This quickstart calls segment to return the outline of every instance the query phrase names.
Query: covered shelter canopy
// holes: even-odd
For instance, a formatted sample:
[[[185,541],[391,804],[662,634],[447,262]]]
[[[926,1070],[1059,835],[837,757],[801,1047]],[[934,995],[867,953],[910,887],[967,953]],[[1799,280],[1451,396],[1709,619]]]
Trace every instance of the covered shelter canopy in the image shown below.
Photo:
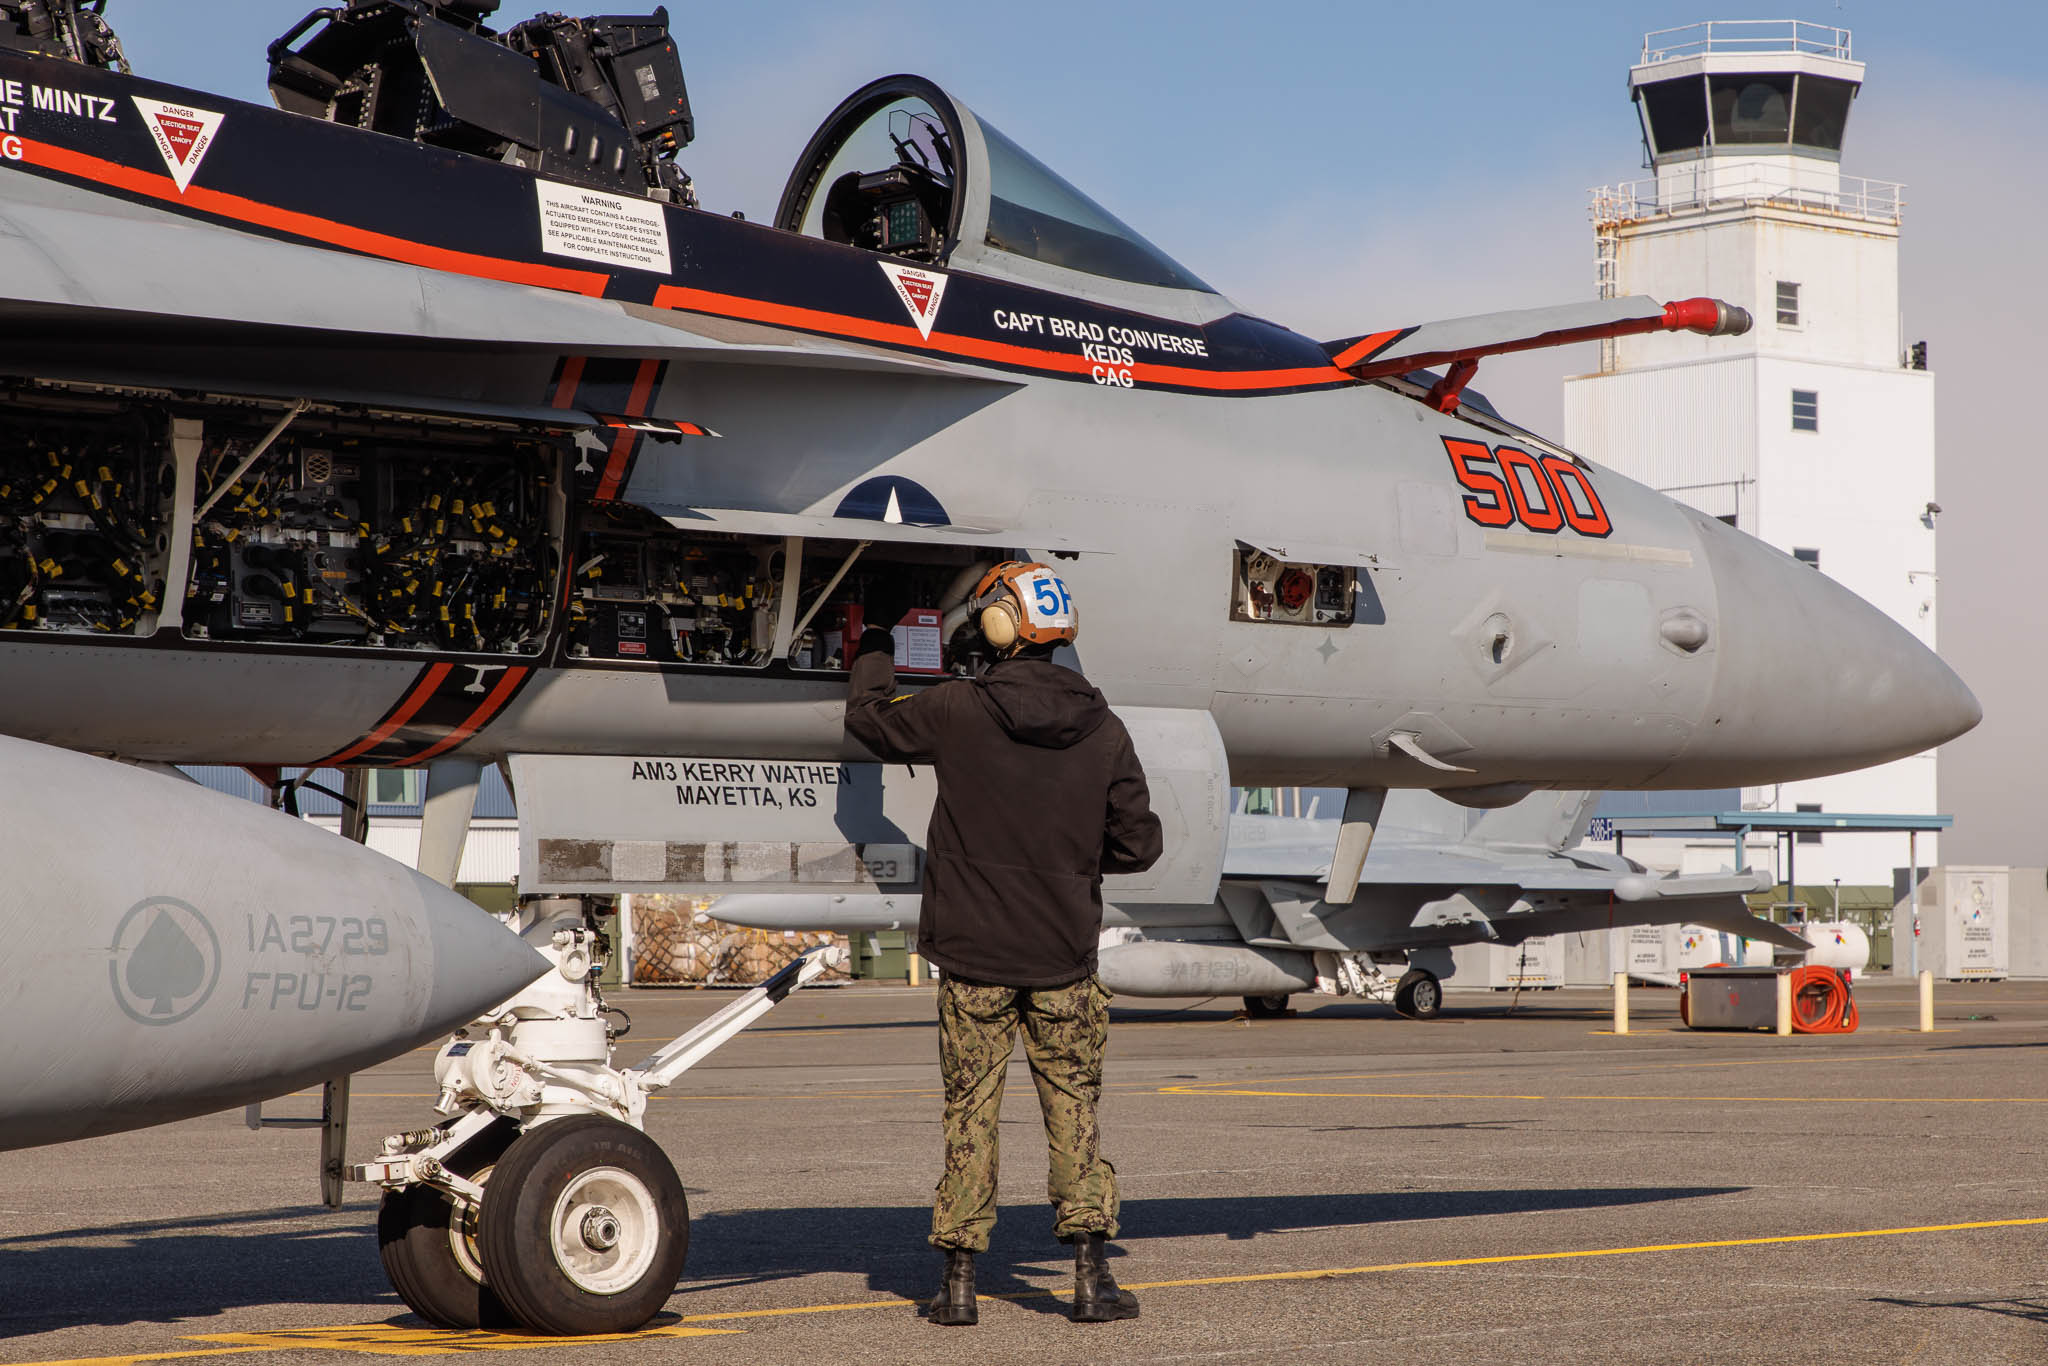
[[[1719,835],[1731,838],[1737,849],[1737,869],[1748,870],[1747,841],[1752,832],[1765,832],[1785,839],[1786,859],[1784,884],[1790,896],[1796,894],[1796,837],[1803,833],[1905,833],[1908,837],[1908,895],[1918,904],[1919,868],[1917,853],[1917,834],[1951,828],[1954,817],[1946,814],[1891,814],[1739,810],[1667,815],[1652,814],[1610,817],[1619,855],[1628,835],[1703,836]]]

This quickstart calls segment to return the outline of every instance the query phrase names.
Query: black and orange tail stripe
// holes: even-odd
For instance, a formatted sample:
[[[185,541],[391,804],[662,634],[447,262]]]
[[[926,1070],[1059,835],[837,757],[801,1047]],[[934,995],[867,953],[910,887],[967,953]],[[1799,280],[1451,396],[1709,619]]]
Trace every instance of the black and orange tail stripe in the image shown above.
[[[443,662],[429,665],[371,731],[348,746],[312,763],[311,767],[361,766],[368,767],[402,767],[439,757],[467,742],[498,716],[536,672],[530,665],[474,665]]]

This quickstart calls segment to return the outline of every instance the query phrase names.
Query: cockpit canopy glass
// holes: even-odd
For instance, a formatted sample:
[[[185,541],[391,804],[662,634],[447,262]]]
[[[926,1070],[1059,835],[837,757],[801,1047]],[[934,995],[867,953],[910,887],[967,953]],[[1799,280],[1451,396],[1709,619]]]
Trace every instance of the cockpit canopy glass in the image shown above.
[[[849,134],[833,155],[818,181],[824,192],[810,196],[800,230],[807,234],[913,259],[936,261],[949,226],[956,175],[955,152],[941,115],[924,99],[906,95],[876,108]]]
[[[987,122],[984,118],[979,122],[987,148],[990,200],[986,242],[990,247],[1051,265],[1130,283],[1211,292],[1211,288]]]

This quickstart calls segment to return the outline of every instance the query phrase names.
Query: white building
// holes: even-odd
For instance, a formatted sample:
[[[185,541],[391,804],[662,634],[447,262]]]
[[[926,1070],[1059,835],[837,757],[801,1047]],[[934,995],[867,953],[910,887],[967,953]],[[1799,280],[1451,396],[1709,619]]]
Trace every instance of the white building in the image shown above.
[[[1740,338],[1661,335],[1604,342],[1599,372],[1565,381],[1565,438],[1574,450],[1735,525],[1839,580],[1933,646],[1936,638],[1934,380],[1902,330],[1899,302],[1900,185],[1841,174],[1842,135],[1865,68],[1851,58],[1849,31],[1795,21],[1709,23],[1649,35],[1629,80],[1654,178],[1593,191],[1598,280],[1601,295],[1716,296],[1749,309],[1755,327]],[[1741,792],[1745,809],[1931,814],[1937,809],[1933,752],[1851,774]],[[1798,882],[1889,885],[1905,854],[1888,838],[1810,836],[1798,849]],[[1630,854],[1677,865],[1726,853],[1655,851],[1631,841]],[[1937,862],[1932,837],[1922,838],[1921,863]]]

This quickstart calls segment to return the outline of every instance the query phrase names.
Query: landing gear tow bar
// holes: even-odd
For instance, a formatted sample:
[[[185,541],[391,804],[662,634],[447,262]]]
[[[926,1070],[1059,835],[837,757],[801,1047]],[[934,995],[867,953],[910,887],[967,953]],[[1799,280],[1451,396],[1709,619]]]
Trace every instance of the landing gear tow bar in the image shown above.
[[[685,1189],[666,1153],[643,1130],[647,1097],[671,1084],[798,989],[845,962],[837,945],[812,950],[630,1069],[612,1066],[617,1029],[597,985],[610,946],[587,901],[555,898],[522,907],[519,931],[556,966],[528,988],[460,1031],[435,1059],[442,1124],[386,1138],[379,1158],[350,1168],[350,1177],[384,1187],[378,1225],[380,1256],[394,1288],[410,1309],[433,1324],[453,1329],[504,1328],[545,1335],[616,1334],[640,1329],[660,1310],[680,1278],[689,1245]]]

